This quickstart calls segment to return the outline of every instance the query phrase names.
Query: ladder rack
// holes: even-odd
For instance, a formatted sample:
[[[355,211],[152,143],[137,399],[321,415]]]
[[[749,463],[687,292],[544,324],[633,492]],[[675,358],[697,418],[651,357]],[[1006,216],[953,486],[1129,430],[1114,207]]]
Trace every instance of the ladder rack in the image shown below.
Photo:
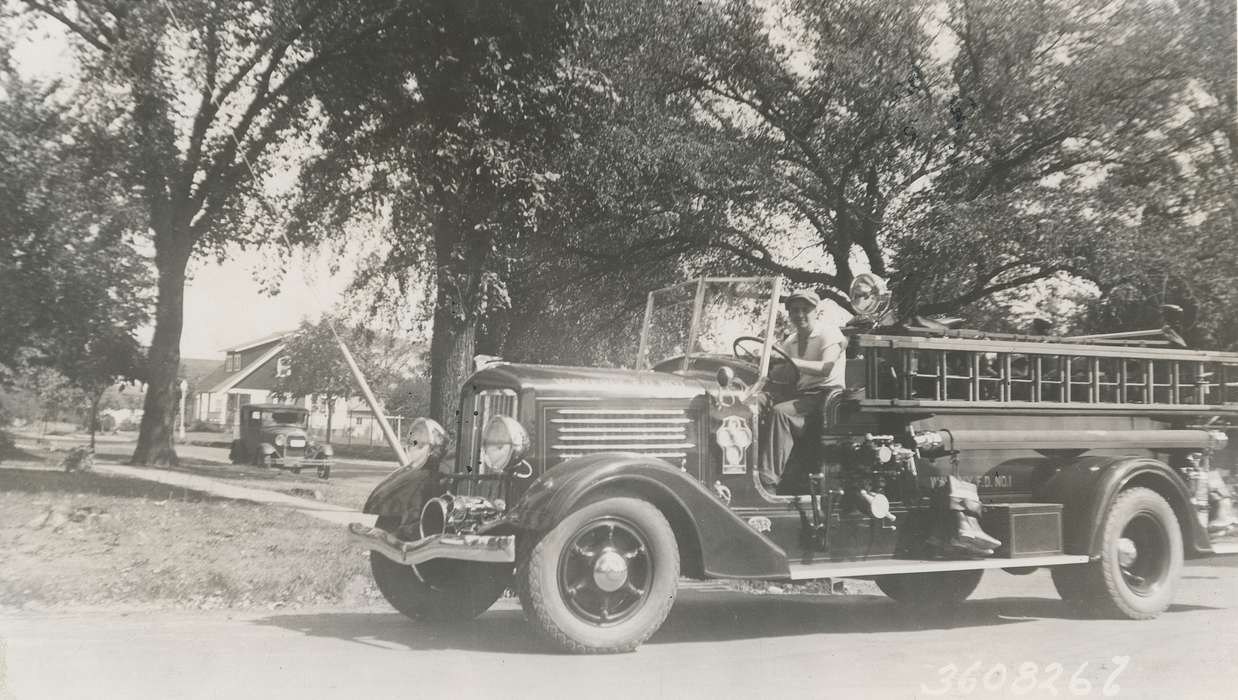
[[[1105,346],[1049,341],[918,337],[864,334],[852,339],[865,364],[865,394],[860,405],[875,410],[972,410],[985,407],[1054,412],[1102,410],[1106,412],[1180,414],[1238,414],[1238,354],[1174,349]]]

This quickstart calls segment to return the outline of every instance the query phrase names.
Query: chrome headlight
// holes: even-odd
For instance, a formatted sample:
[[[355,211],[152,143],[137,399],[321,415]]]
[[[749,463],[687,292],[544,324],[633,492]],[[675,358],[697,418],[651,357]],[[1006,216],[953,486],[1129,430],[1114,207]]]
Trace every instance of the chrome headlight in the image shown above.
[[[287,437],[283,434],[279,434],[275,436],[274,443],[278,446],[284,446]]]
[[[419,468],[424,465],[432,458],[441,458],[447,449],[448,437],[446,432],[440,424],[430,418],[418,418],[413,423],[408,434],[407,455],[409,459],[408,467]]]
[[[491,418],[483,431],[481,461],[488,471],[500,471],[518,462],[527,451],[530,444],[528,433],[519,422],[510,417],[498,415]]]
[[[889,304],[890,294],[883,279],[873,273],[861,273],[855,277],[848,294],[852,306],[858,315],[864,317],[876,317],[884,313]]]

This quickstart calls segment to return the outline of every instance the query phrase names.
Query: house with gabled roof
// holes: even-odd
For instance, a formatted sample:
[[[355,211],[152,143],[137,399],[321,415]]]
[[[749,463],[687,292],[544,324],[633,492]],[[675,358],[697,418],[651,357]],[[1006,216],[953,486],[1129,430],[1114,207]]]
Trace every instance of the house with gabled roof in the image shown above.
[[[285,353],[288,339],[297,331],[284,331],[249,341],[224,349],[225,359],[221,365],[197,383],[190,412],[197,420],[235,428],[241,407],[253,403],[282,403],[310,408],[309,428],[324,430],[327,426],[327,407],[321,397],[315,396],[296,399],[274,396],[277,380],[291,369],[291,358]],[[335,421],[332,432],[336,437],[347,436],[350,441],[356,436],[366,435],[373,442],[372,436],[377,429],[372,413],[361,400],[339,398],[334,401],[333,413]]]
[[[198,384],[199,390],[194,396],[194,413],[200,420],[225,426],[235,425],[240,407],[252,403],[266,403],[274,401],[272,395],[277,377],[288,370],[289,358],[283,352],[286,348],[286,339],[296,331],[284,331],[246,342],[224,349],[225,362]]]

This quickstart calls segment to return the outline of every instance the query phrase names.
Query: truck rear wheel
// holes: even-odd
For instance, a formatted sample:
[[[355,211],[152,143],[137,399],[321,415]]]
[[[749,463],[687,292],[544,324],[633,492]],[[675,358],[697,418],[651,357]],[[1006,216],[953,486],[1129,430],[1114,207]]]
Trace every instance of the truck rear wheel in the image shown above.
[[[892,575],[876,577],[875,582],[882,592],[898,603],[919,607],[947,607],[957,605],[965,600],[974,592],[984,574],[983,570],[970,570]]]
[[[473,619],[488,609],[502,594],[510,578],[510,566],[440,559],[422,563],[415,568],[395,562],[376,551],[370,551],[372,574],[379,590],[387,601],[398,611],[411,619],[429,621],[460,621]],[[381,516],[376,523],[377,527],[394,532],[400,524],[398,517]]]
[[[634,650],[662,625],[675,599],[680,563],[675,535],[663,514],[651,504],[637,498],[615,497],[594,502],[576,510],[532,546],[519,563],[517,578],[526,615],[552,642],[571,653],[614,653]]]
[[[1103,524],[1100,558],[1087,564],[1054,568],[1052,572],[1053,581],[1063,600],[1086,612],[1108,617],[1135,619],[1150,619],[1157,616],[1171,604],[1183,566],[1183,545],[1181,532],[1171,506],[1161,495],[1147,488],[1135,487],[1118,493],[1106,514]]]

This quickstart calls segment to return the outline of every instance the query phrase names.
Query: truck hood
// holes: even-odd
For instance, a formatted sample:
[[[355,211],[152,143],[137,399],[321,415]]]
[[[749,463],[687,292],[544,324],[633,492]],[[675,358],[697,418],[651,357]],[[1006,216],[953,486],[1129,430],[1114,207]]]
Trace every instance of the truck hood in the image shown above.
[[[505,363],[496,363],[488,366],[474,373],[468,380],[469,384],[504,387],[518,390],[533,389],[541,396],[638,396],[650,398],[693,398],[706,392],[707,384],[698,379],[660,372],[641,370]]]

